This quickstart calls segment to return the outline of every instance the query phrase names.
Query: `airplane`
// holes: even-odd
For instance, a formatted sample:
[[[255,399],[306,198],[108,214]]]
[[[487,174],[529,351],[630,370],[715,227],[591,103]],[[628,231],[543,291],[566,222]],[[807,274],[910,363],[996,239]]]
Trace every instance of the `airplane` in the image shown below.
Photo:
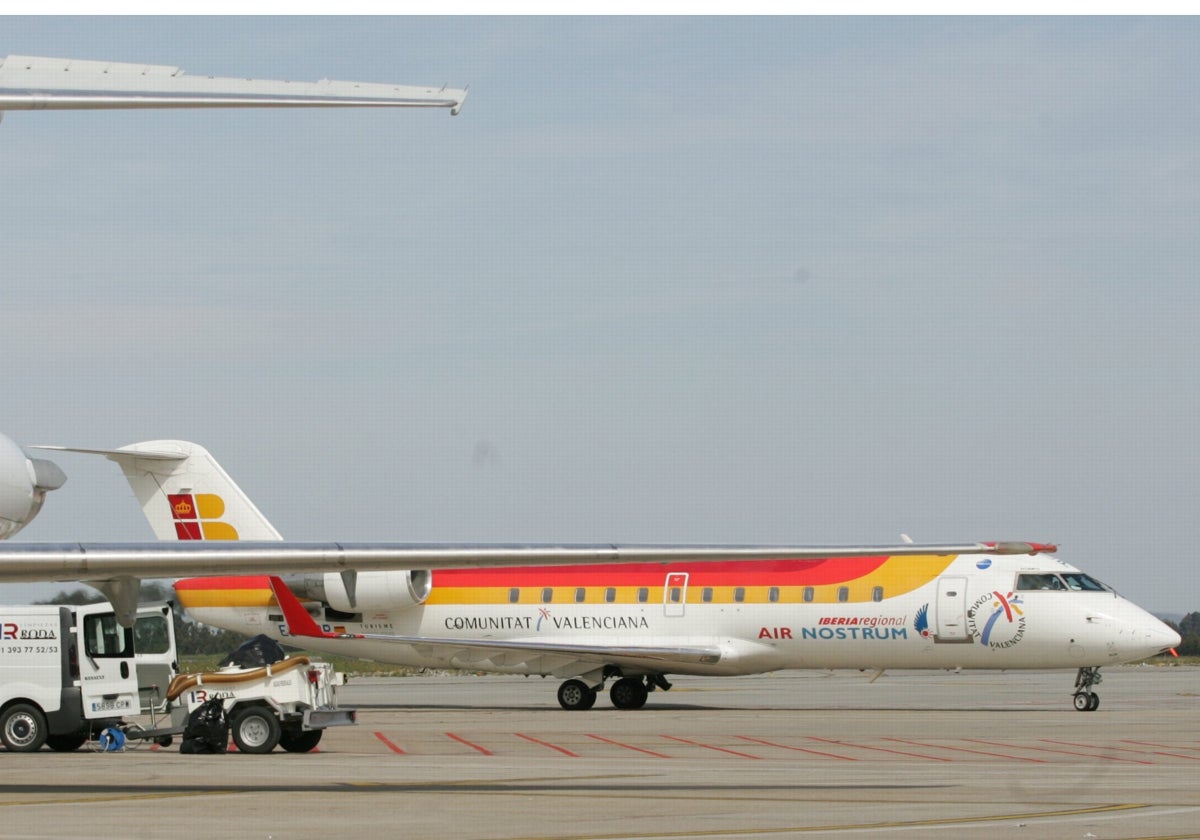
[[[192,76],[173,66],[10,55],[0,60],[0,120],[7,110],[64,110],[91,109],[251,107],[376,107],[447,108],[452,116],[460,113],[468,90],[444,87],[426,87],[324,80],[312,83]]]
[[[260,568],[255,576],[192,577],[176,581],[175,592],[190,616],[204,624],[296,642],[317,651],[418,667],[452,668],[559,677],[558,702],[565,710],[588,710],[610,679],[609,697],[617,709],[640,709],[654,689],[669,689],[668,675],[734,676],[786,669],[1076,669],[1072,703],[1081,712],[1099,708],[1100,667],[1174,651],[1180,634],[1093,577],[1055,557],[1051,543],[994,542],[923,546],[906,543],[893,546],[825,547],[411,546],[373,547],[389,558],[366,569],[362,553],[349,552],[336,569],[296,568],[282,576]],[[279,534],[203,446],[183,441],[148,441],[113,450],[53,449],[101,454],[120,464],[157,537],[199,549],[248,536],[255,551],[268,555]],[[229,550],[215,551],[216,564],[236,566],[242,558]],[[280,557],[294,557],[291,543],[277,543]],[[483,557],[502,562],[510,568],[484,568]]]

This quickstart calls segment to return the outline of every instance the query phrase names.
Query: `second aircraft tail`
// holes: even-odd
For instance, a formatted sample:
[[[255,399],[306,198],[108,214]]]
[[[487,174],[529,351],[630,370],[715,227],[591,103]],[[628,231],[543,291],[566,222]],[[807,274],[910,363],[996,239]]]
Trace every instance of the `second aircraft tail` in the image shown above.
[[[161,540],[282,540],[279,533],[204,447],[187,441],[159,440],[131,444],[114,450],[85,449],[72,447],[48,446],[38,448],[103,455],[120,466],[157,538]]]

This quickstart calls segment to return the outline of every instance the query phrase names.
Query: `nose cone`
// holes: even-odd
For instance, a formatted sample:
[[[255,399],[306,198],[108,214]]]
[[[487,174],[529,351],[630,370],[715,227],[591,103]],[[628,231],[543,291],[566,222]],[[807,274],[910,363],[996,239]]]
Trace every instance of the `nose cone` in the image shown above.
[[[1151,614],[1127,602],[1127,606],[1119,620],[1118,641],[1121,661],[1132,661],[1158,655],[1178,646],[1182,642],[1180,634]]]

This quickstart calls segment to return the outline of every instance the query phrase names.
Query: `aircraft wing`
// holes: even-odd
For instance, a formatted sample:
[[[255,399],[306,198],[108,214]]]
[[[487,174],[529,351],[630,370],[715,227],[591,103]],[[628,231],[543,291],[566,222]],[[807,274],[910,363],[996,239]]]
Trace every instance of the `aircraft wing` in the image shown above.
[[[1023,542],[983,542],[949,545],[836,546],[574,545],[461,544],[237,542],[204,541],[169,543],[6,543],[0,546],[0,581],[20,582],[94,580],[118,577],[145,578],[380,570],[631,563],[665,563],[746,560],[826,560],[870,556],[990,554],[1036,554],[1056,551],[1053,545]]]
[[[680,663],[716,664],[723,657],[721,648],[714,645],[680,645],[618,644],[590,645],[512,640],[446,638],[379,634],[349,634],[323,631],[279,577],[273,575],[270,580],[273,593],[282,610],[290,636],[330,639],[367,640],[411,646],[424,657],[443,659],[449,667],[471,667],[485,662],[504,667],[522,666],[561,677],[577,675],[609,664],[657,669]]]
[[[436,86],[428,87],[323,80],[311,83],[189,76],[177,67],[167,66],[10,55],[0,60],[0,110],[245,107],[404,107],[449,108],[451,115],[459,113],[467,95],[467,90]]]

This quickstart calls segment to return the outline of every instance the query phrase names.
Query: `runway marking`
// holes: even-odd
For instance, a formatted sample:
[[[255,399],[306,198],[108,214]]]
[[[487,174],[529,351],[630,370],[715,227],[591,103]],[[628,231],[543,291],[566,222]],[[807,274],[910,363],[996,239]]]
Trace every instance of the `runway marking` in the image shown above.
[[[817,755],[848,761],[858,761],[859,759],[847,756],[815,750],[787,745],[760,739],[742,735],[735,735],[734,737],[744,740],[765,745]]]
[[[1025,750],[1040,751],[1116,761],[1127,763],[1135,763],[1153,766],[1154,762],[1110,756],[1099,753],[1091,753],[1068,750],[1062,750],[1045,747],[1029,746],[1014,744],[1008,744],[978,739],[968,738],[964,740],[969,742],[987,744],[993,746],[1000,746]]]
[[[1151,742],[1146,742],[1129,739],[1121,739],[1121,742],[1126,743],[1132,743],[1147,746],[1154,746],[1165,747],[1173,749],[1182,749],[1184,750],[1200,752],[1200,748],[1183,746],[1184,745],[1170,745]]]
[[[1131,748],[1111,746],[1107,749],[1132,752],[1140,754],[1146,754],[1170,756],[1190,760],[1200,760],[1200,756],[1193,756],[1159,750],[1139,750]],[[1087,747],[1093,745],[1064,741],[1053,739],[1042,739],[1043,741],[1070,746],[1076,746]]]
[[[405,751],[385,736],[382,732],[377,731],[372,734],[394,753],[399,754],[405,754]]]
[[[598,735],[588,733],[586,736],[602,742],[628,749],[659,758],[671,758],[671,756],[628,744],[623,743]]]
[[[952,763],[953,759],[939,756],[935,756],[898,750],[894,750],[882,747],[877,747],[836,740],[822,738],[815,736],[805,736],[815,741],[862,749],[885,752],[894,754]]]
[[[1025,761],[1037,763],[1048,763],[1046,760],[1035,758],[967,748],[925,743],[911,740],[891,737],[885,737],[884,740],[931,748],[958,751],[993,757]]]
[[[706,744],[700,742],[669,735],[660,735],[662,738],[725,753],[740,757],[758,760],[762,757],[712,745]]]
[[[494,753],[479,745],[473,743],[453,733],[447,732],[445,735],[453,740],[462,744],[468,746],[486,756],[493,756]]]
[[[248,793],[244,789],[220,789],[193,791],[175,791],[139,794],[123,794],[119,797],[122,801],[135,800],[152,800],[204,796],[241,794]],[[33,800],[14,800],[0,801],[0,807],[27,806],[36,806],[41,805],[58,806],[68,804],[103,803],[110,804],[115,800],[112,794],[74,798],[48,798]]]
[[[557,745],[544,741],[522,733],[514,733],[516,737],[550,748],[570,757],[580,757],[578,754]]]
[[[916,820],[850,824],[830,824],[814,826],[789,826],[785,827],[709,829],[636,833],[625,832],[582,835],[569,835],[569,840],[609,840],[614,837],[629,840],[668,840],[672,838],[737,837],[764,835],[891,830],[913,828],[931,828],[961,825],[996,823],[1008,823],[1019,820],[1049,819],[1110,813],[1149,808],[1145,803],[1107,805],[1050,811],[964,817],[935,818]],[[1183,840],[1196,837],[1192,834],[1145,837],[1138,840]],[[566,840],[566,835],[530,835],[519,840]]]

